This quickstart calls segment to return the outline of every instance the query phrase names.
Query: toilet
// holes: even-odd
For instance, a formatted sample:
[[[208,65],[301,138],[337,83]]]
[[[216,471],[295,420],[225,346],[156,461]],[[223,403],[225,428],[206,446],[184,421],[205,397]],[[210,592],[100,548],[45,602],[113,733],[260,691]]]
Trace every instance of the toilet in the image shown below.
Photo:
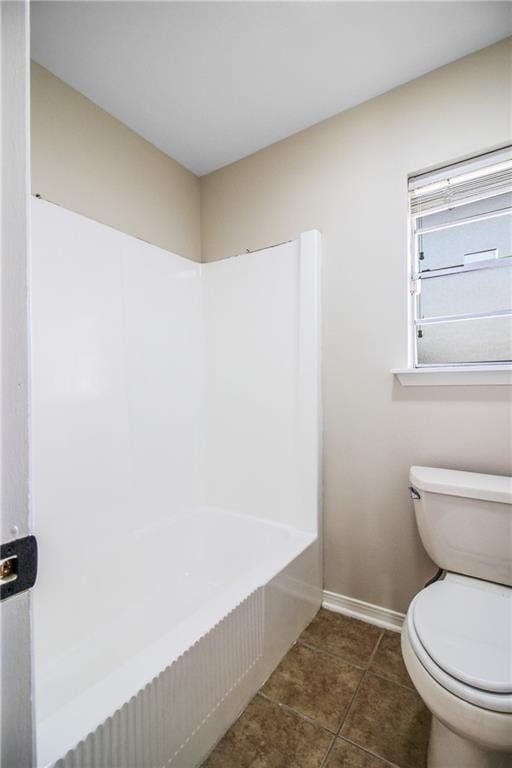
[[[433,716],[428,752],[428,768],[512,768],[512,478],[451,470],[413,466],[410,471],[411,494],[420,535],[427,552],[441,570],[440,577],[418,593],[410,604],[402,631],[402,654],[412,682]]]

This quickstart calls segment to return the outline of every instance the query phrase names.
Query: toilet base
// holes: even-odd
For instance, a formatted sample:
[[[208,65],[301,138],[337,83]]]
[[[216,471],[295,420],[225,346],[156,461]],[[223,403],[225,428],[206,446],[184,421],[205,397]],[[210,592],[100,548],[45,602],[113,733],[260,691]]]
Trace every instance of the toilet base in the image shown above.
[[[450,730],[434,716],[432,720],[427,763],[428,768],[512,768],[512,753],[487,750],[474,743],[463,738]]]

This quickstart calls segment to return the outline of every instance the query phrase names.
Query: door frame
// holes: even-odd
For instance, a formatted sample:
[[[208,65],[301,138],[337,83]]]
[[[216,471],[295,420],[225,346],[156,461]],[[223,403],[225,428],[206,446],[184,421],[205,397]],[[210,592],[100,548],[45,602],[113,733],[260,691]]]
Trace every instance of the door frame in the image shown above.
[[[29,242],[28,231],[28,206],[30,163],[30,133],[29,86],[30,66],[29,43],[29,0],[1,0],[0,5],[0,254],[1,262],[0,285],[0,429],[0,539],[2,543],[30,534],[29,451],[29,312],[28,279]],[[0,764],[2,768],[31,768],[35,764],[32,683],[31,597],[29,590],[4,600],[0,605]]]

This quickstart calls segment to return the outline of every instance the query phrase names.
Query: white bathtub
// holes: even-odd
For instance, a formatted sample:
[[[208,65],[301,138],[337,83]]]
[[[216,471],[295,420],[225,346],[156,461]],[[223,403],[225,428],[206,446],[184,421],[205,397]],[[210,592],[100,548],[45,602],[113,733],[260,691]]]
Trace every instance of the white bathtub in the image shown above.
[[[39,541],[39,574],[33,593],[35,709],[38,768],[56,764],[72,768],[194,768],[220,737],[312,617],[320,603],[321,570],[319,541],[320,409],[319,352],[320,284],[319,234],[311,231],[290,243],[210,264],[196,264],[45,201],[32,201],[31,290],[31,493],[34,533]]]
[[[213,509],[203,509],[165,526],[142,529],[130,540],[120,541],[114,551],[105,552],[105,576],[111,577],[99,596],[98,612],[104,619],[87,634],[82,634],[64,663],[59,648],[39,650],[54,661],[41,671],[40,721],[38,729],[38,764],[45,767],[56,762],[55,745],[62,749],[62,733],[66,734],[69,756],[57,762],[57,766],[94,766],[100,768],[137,768],[169,765],[187,768],[198,765],[314,615],[320,604],[320,563],[318,541],[314,535],[260,519]],[[153,680],[167,677],[168,700]],[[127,599],[123,605],[116,599],[122,584]],[[123,719],[132,739],[123,739]],[[91,589],[97,588],[100,580],[92,576]],[[137,723],[138,716],[153,722]]]

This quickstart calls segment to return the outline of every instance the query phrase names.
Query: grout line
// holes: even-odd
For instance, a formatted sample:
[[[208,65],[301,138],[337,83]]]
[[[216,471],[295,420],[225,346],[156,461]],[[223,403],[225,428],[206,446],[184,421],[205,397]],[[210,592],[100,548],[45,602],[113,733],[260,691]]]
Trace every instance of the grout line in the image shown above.
[[[270,703],[281,708],[285,711],[292,713],[309,723],[322,730],[328,734],[335,737],[337,732],[336,730],[332,730],[319,722],[290,706],[275,699],[270,698],[268,695],[259,691],[257,694]]]
[[[310,649],[310,650],[317,651],[326,655],[336,660],[340,661],[353,667],[361,671],[366,670],[367,667],[363,665],[359,665],[349,661],[344,657],[340,655],[334,653],[322,647],[314,645],[305,641],[298,640],[296,644],[301,645]]]
[[[412,684],[410,685],[404,684],[385,676],[383,673],[372,670],[366,670],[371,674],[376,677],[390,683],[405,689],[409,691],[414,691],[416,690]]]
[[[367,667],[367,669],[369,669],[372,663],[380,645],[385,633],[385,630],[382,630],[376,642],[376,644],[370,657]]]
[[[378,639],[369,661],[367,667],[356,690],[341,724],[336,735],[336,739],[344,740],[356,748],[380,760],[391,768],[401,768],[398,765],[388,760],[381,755],[341,734],[342,729],[354,705],[358,693],[367,675],[373,675],[393,684],[410,691],[411,689],[406,686],[394,682],[375,674],[370,668],[385,633],[384,629]]]
[[[352,709],[357,696],[360,689],[367,675],[368,671],[375,656],[377,652],[379,646],[384,635],[384,631],[382,631],[379,636],[376,643],[365,670],[354,692],[353,696],[337,730],[336,735],[339,736],[344,725]]]
[[[366,671],[375,676],[388,682],[390,682],[408,690],[416,691],[411,680],[411,686],[397,681],[388,677],[383,673],[370,668],[375,656],[384,636],[385,632],[390,630],[383,630],[379,637],[373,652],[366,668]]]
[[[337,739],[337,735],[334,735],[329,746],[323,759],[320,765],[320,768],[324,768],[326,767],[332,753],[336,744]]]
[[[360,750],[378,759],[391,768],[401,768],[395,763],[391,762],[377,753],[373,751],[366,747],[364,747],[348,738],[344,736],[337,736],[335,740],[340,740],[345,741],[355,748]]]
[[[351,700],[337,730],[336,734],[337,738],[341,733],[341,731],[349,715],[352,710],[355,700],[364,681],[366,677],[367,673],[365,670],[355,690]]]

